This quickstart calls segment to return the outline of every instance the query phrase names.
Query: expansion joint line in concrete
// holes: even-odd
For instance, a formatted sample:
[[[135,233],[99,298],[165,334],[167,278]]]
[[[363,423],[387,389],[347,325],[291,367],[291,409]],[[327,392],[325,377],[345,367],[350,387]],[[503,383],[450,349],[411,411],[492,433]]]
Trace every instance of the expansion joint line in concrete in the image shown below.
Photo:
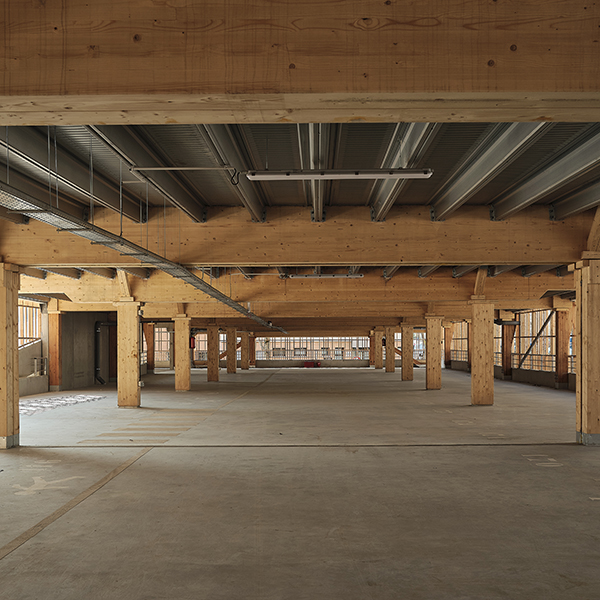
[[[433,448],[456,447],[487,447],[492,448],[515,447],[569,446],[578,445],[574,442],[544,442],[516,443],[457,443],[421,444],[417,443],[383,444],[379,443],[369,444],[244,444],[160,444],[148,448],[148,444],[139,445],[131,444],[87,444],[52,446],[27,446],[29,447],[49,449],[68,448],[134,448],[143,447],[149,449],[180,449],[184,448],[213,449],[256,448],[372,448]]]
[[[136,462],[154,448],[146,446],[142,451],[120,465],[104,477],[35,525],[1,548],[0,549],[0,561],[46,528],[96,492],[109,482]]]

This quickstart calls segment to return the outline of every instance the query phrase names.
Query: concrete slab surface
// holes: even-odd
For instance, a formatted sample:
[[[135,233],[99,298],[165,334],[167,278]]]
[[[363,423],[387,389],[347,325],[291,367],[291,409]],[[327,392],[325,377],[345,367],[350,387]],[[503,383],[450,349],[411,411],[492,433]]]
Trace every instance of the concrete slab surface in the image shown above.
[[[220,383],[205,384],[203,372],[194,373],[192,391],[175,394],[172,373],[147,376],[142,398],[144,409],[116,409],[116,391],[102,387],[76,393],[98,393],[106,398],[22,417],[22,448],[0,452],[0,597],[23,599],[285,599],[554,599],[600,598],[600,449],[574,445],[574,394],[497,381],[494,407],[470,407],[468,374],[444,371],[442,391],[424,391],[424,372],[416,371],[415,382],[401,382],[398,374],[359,370],[257,370],[222,376]]]

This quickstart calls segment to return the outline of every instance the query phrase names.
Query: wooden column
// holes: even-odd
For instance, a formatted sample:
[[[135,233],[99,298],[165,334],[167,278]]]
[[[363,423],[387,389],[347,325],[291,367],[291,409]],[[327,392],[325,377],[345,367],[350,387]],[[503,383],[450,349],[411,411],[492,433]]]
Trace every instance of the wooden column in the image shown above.
[[[249,350],[249,342],[250,336],[249,332],[242,331],[240,334],[241,338],[241,348],[240,346],[241,354],[241,358],[240,365],[242,370],[248,370],[250,361]]]
[[[395,359],[396,355],[395,348],[395,329],[390,327],[386,328],[386,353],[385,368],[386,372],[395,372]]]
[[[576,386],[576,434],[578,443],[584,443],[581,435],[582,429],[582,400],[583,396],[582,361],[583,357],[582,336],[582,315],[583,291],[582,286],[583,280],[581,268],[574,271],[575,278],[576,300],[576,311],[574,331],[575,366]]]
[[[579,321],[577,341],[577,356],[578,386],[577,394],[578,418],[577,441],[586,445],[600,445],[600,260],[592,260],[584,262],[577,281],[577,300],[579,316]]]
[[[382,344],[383,340],[383,330],[376,330],[374,334],[374,363],[375,369],[383,369],[383,348]]]
[[[153,373],[155,368],[155,345],[154,341],[155,333],[155,324],[147,322],[142,324],[144,336],[146,340],[147,352],[147,373]]]
[[[227,353],[226,357],[227,373],[235,374],[237,369],[237,358],[236,360],[237,352],[236,348],[237,344],[237,331],[235,328],[231,328],[227,327],[226,330],[226,347]]]
[[[209,325],[207,328],[207,381],[212,382],[219,381],[219,328],[215,325]]]
[[[492,405],[494,401],[494,331],[493,327],[494,311],[494,304],[482,302],[475,302],[472,306],[472,320],[471,324],[472,332],[471,399],[471,405]]]
[[[175,324],[174,333],[175,339],[174,343],[175,349],[175,391],[189,391],[191,388],[191,377],[190,344],[190,318],[179,317],[174,320]]]
[[[413,357],[414,348],[413,331],[413,327],[405,325],[402,325],[401,331],[402,335],[401,343],[402,349],[402,365],[401,369],[402,373],[402,381],[412,381],[413,379],[414,364]]]
[[[516,325],[502,325],[502,367],[503,377],[506,379],[512,379],[512,347],[516,331]]]
[[[139,351],[139,302],[118,302],[117,307],[117,373],[118,407],[140,407],[141,394],[139,367],[140,356]]]
[[[256,338],[254,334],[250,334],[249,343],[249,360],[250,366],[255,366],[256,364]]]
[[[62,314],[58,312],[49,312],[48,317],[48,382],[50,391],[60,391],[62,388]]]
[[[372,366],[375,364],[375,353],[374,348],[375,342],[374,335],[370,335],[369,338],[369,365]]]
[[[571,332],[571,320],[569,310],[562,310],[558,309],[555,313],[556,323],[556,343],[555,354],[556,376],[555,384],[558,389],[563,389],[568,388],[569,362],[569,347]]]
[[[442,321],[442,317],[426,315],[426,389],[430,390],[441,389],[441,369]]]
[[[19,375],[18,352],[18,294],[20,279],[18,268],[12,265],[0,263],[0,423],[0,449],[6,449],[19,446]]]
[[[454,324],[451,324],[444,326],[444,364],[447,369],[451,369],[451,349],[454,330]]]

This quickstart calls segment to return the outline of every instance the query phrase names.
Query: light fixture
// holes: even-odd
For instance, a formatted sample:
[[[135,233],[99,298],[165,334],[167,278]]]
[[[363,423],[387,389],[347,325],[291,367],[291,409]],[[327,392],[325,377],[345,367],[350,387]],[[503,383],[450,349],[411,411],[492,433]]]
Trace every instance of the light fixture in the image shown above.
[[[277,171],[249,171],[244,173],[250,181],[301,180],[336,180],[369,179],[429,179],[433,174],[433,169],[373,169],[369,170],[299,170]]]
[[[354,279],[361,278],[365,275],[358,273],[360,274],[291,274],[287,277],[291,278],[314,279],[330,278],[347,279]]]

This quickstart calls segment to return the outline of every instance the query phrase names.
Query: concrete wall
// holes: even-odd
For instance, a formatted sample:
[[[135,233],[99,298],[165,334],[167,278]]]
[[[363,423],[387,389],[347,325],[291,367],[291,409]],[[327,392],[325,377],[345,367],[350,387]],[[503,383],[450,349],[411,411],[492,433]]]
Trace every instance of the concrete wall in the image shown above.
[[[33,343],[19,349],[19,377],[26,377],[34,373],[34,358],[41,359],[38,363],[38,368],[41,368],[42,346],[42,341],[40,341]]]
[[[316,361],[294,360],[256,360],[256,368],[273,368],[296,367],[304,367],[304,362],[320,362],[322,368],[337,368],[360,367],[369,367],[369,360],[324,360]],[[397,361],[397,365],[399,365],[399,361]]]
[[[34,358],[38,358],[38,369],[41,369],[41,362],[43,345],[42,340],[19,349],[19,392],[20,396],[24,396],[48,392],[48,379],[47,375],[34,375]]]
[[[468,362],[464,361],[458,361],[452,360],[451,363],[451,367],[450,367],[452,370],[469,371],[469,367]]]
[[[41,375],[39,376],[21,377],[19,380],[19,393],[20,397],[44,393],[49,391],[48,375]]]

